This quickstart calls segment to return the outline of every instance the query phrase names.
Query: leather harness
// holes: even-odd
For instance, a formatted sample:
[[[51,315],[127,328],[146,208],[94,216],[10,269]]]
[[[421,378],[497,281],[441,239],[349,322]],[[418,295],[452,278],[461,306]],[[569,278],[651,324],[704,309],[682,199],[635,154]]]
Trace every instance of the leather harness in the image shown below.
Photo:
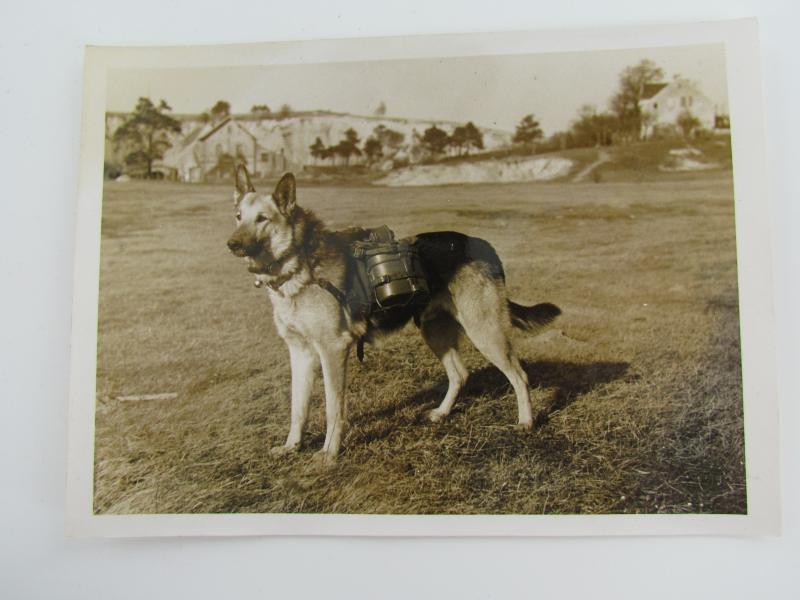
[[[391,298],[393,292],[397,293],[397,288],[392,289],[396,282],[409,280],[408,266],[408,262],[403,262],[400,275],[392,271],[379,273],[377,277],[370,270],[371,261],[383,258],[383,264],[397,265],[398,261],[390,262],[397,254],[397,246],[401,244],[409,245],[407,241],[394,242],[394,233],[385,225],[370,231],[369,240],[360,240],[351,245],[351,258],[356,260],[354,278],[350,289],[346,292],[341,290],[328,280],[323,278],[312,278],[310,283],[315,284],[330,293],[343,308],[349,311],[351,318],[358,321],[367,318],[374,308],[374,302],[381,310],[385,309],[376,293],[379,285],[384,299]],[[280,294],[279,288],[300,272],[300,267],[266,282],[257,278],[255,282],[256,287],[260,287],[265,283],[274,291]],[[278,273],[290,256],[284,256],[267,265],[267,274]],[[364,335],[357,340],[357,357],[361,363],[364,358]],[[420,288],[418,282],[413,293],[406,301],[410,301]],[[427,295],[427,286],[422,279],[422,288]],[[415,313],[414,320],[419,326],[419,317]],[[393,244],[390,248],[386,249],[386,244]],[[385,260],[388,255],[390,260]]]
[[[311,283],[318,285],[332,295],[342,307],[350,310],[351,314],[354,318],[360,318],[366,316],[356,314],[356,310],[349,300],[347,295],[328,280],[323,278],[315,278]],[[298,273],[300,269],[284,274],[271,281],[265,283],[266,285],[276,292],[280,293],[279,288]],[[357,341],[357,345],[356,352],[359,362],[363,363],[364,357],[364,339],[362,335]],[[270,264],[267,270],[271,271],[274,265],[281,263],[280,260]],[[264,282],[258,279],[254,282],[256,287],[260,287]]]

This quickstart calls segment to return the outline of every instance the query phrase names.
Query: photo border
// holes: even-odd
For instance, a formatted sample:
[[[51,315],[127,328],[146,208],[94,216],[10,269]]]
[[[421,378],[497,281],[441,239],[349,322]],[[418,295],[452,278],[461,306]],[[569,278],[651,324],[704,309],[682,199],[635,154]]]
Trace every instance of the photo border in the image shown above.
[[[70,390],[68,424],[66,532],[69,536],[92,537],[275,535],[442,536],[725,535],[774,535],[780,533],[779,449],[770,222],[757,20],[743,20],[659,26],[496,33],[456,34],[202,46],[150,47],[87,47],[85,57],[73,301]],[[111,68],[177,68],[345,62],[401,59],[589,51],[705,44],[720,43],[725,45],[733,154],[746,456],[747,515],[530,515],[438,516],[291,514],[93,515],[94,431],[101,219],[107,75]]]

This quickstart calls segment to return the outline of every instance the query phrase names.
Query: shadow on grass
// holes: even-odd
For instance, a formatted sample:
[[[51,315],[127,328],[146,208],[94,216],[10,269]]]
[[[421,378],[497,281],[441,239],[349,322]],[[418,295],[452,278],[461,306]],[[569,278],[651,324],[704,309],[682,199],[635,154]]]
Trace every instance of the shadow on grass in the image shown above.
[[[535,417],[535,428],[542,427],[548,423],[551,415],[569,405],[576,397],[587,393],[597,386],[617,380],[626,375],[630,364],[622,362],[567,363],[563,362],[541,361],[532,362],[522,361],[522,365],[528,376],[531,386],[554,390],[547,403]],[[447,388],[446,380],[439,384],[428,388],[384,408],[367,412],[355,417],[363,427],[369,421],[357,442],[367,443],[390,435],[397,425],[392,417],[408,407],[429,405],[431,409],[440,402]],[[453,412],[459,413],[477,399],[486,402],[513,394],[510,383],[498,369],[492,366],[487,366],[471,373],[455,405]],[[421,411],[417,417],[418,422],[425,420],[425,412]]]
[[[588,393],[595,387],[623,378],[626,374],[630,365],[624,362],[564,363],[543,361],[531,363],[522,362],[531,384],[546,388],[554,388],[554,392],[546,406],[535,416],[535,427],[541,427],[547,424],[551,415],[567,406],[578,396]],[[503,376],[498,371],[497,375]]]

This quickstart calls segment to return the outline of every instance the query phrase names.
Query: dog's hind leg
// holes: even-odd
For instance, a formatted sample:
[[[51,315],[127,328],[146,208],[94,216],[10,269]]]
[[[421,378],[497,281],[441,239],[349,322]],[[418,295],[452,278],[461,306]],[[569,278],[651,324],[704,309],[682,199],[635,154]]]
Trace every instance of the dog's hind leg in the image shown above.
[[[275,447],[270,451],[275,455],[296,451],[299,447],[302,441],[303,430],[307,422],[310,398],[313,385],[315,380],[318,363],[317,353],[310,346],[300,341],[286,341],[290,351],[291,375],[291,422],[288,436],[284,445]]]
[[[448,314],[444,312],[439,312],[432,317],[424,319],[421,324],[421,331],[423,338],[442,363],[448,376],[448,388],[445,396],[439,406],[428,413],[428,418],[434,422],[440,421],[450,413],[457,397],[468,376],[468,371],[458,352],[458,341],[461,334],[461,326]]]
[[[502,372],[509,380],[515,392],[518,406],[518,428],[523,429],[531,429],[533,424],[532,410],[527,376],[520,363],[508,339],[503,331],[492,322],[491,326],[494,332],[488,334],[486,324],[482,324],[476,335],[474,328],[465,328],[468,336],[478,350]]]
[[[464,273],[464,277],[459,276],[453,287],[453,301],[456,311],[456,318],[475,347],[507,377],[515,391],[518,407],[518,427],[522,429],[530,429],[533,424],[532,411],[527,377],[513,349],[510,338],[511,322],[504,287],[477,267],[468,266],[463,270],[474,269],[477,273]]]
[[[326,436],[321,453],[325,463],[329,464],[335,461],[338,455],[342,439],[347,427],[347,411],[345,393],[347,361],[349,352],[349,344],[339,344],[330,346],[317,346],[322,366],[326,401]]]

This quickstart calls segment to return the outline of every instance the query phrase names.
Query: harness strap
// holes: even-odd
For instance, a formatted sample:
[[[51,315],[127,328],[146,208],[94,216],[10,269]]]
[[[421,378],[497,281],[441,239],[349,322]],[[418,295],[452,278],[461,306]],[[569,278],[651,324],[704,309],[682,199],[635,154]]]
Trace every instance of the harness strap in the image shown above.
[[[345,293],[340,290],[335,286],[328,280],[323,278],[318,278],[314,281],[324,289],[330,293],[342,304],[347,305],[347,297]]]
[[[349,309],[349,305],[347,295],[326,279],[322,278],[319,278],[314,281],[321,287],[333,295],[341,305]],[[364,338],[360,337],[357,341],[356,354],[360,363],[363,363],[364,359]]]

